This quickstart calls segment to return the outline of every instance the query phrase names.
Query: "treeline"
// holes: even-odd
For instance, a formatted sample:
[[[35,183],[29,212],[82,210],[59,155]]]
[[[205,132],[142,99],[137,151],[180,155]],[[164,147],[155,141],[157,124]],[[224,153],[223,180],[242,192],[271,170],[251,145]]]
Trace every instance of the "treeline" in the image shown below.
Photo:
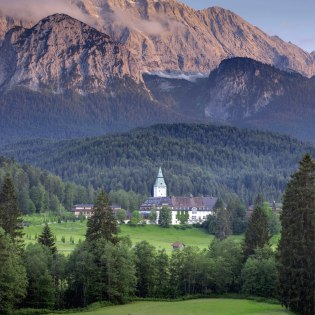
[[[93,203],[97,190],[90,185],[86,187],[70,182],[63,181],[60,177],[30,165],[25,164],[21,165],[17,163],[12,159],[5,158],[0,156],[0,188],[7,173],[12,175],[13,181],[16,189],[19,207],[23,214],[27,214],[51,212],[57,215],[64,214],[65,211],[70,211],[73,204],[89,203]],[[128,192],[121,190],[109,192],[110,202],[113,204],[118,204],[124,209],[132,211],[139,209],[140,204],[145,200],[146,196],[138,194],[132,191]]]
[[[62,212],[71,210],[72,205],[76,203],[92,203],[94,199],[95,191],[91,185],[85,188],[85,187],[73,183],[65,182],[59,177],[35,167],[28,165],[20,165],[13,160],[2,157],[0,157],[0,188],[4,181],[6,174],[11,174],[17,194],[17,198],[20,210],[24,214],[41,213],[50,211],[60,215]]]
[[[314,308],[315,268],[313,259],[315,244],[314,226],[315,222],[315,164],[310,155],[306,155],[300,163],[299,171],[294,174],[287,187],[284,198],[284,208],[281,216],[282,226],[280,245],[276,252],[269,247],[270,232],[268,225],[268,215],[264,209],[263,199],[258,195],[253,213],[249,221],[243,243],[226,238],[227,235],[219,234],[206,251],[189,246],[181,250],[174,250],[170,256],[164,251],[158,250],[144,240],[133,247],[129,239],[119,237],[117,221],[109,204],[109,200],[104,191],[100,191],[95,202],[93,216],[88,220],[86,238],[67,258],[59,254],[54,243],[54,237],[46,224],[36,244],[30,244],[23,250],[21,225],[17,200],[10,175],[6,176],[0,192],[0,314],[9,314],[14,307],[49,308],[62,308],[81,307],[97,301],[105,301],[111,303],[125,303],[137,297],[144,298],[176,298],[184,296],[230,293],[240,293],[250,296],[259,296],[279,299],[283,305],[302,315],[313,315]],[[295,198],[298,193],[301,198]]]
[[[90,185],[96,189],[103,186],[108,191],[122,189],[126,191],[133,191],[146,196],[152,195],[152,189],[157,173],[158,167],[162,165],[169,195],[209,195],[223,197],[227,194],[234,193],[238,195],[244,204],[251,204],[258,193],[262,190],[267,200],[271,201],[275,200],[279,202],[290,175],[305,152],[315,153],[315,147],[298,141],[289,137],[265,132],[210,125],[179,124],[159,125],[143,129],[137,129],[129,133],[93,138],[55,142],[42,140],[29,142],[23,142],[16,146],[2,148],[3,153],[7,155],[14,155],[18,161],[31,163],[49,170],[66,180],[70,180],[86,187]]]

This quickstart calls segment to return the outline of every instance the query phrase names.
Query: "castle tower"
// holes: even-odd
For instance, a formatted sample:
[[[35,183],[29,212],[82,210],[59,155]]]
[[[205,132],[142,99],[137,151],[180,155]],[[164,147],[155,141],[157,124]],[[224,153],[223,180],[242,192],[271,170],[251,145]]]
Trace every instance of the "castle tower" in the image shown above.
[[[154,186],[154,193],[153,197],[166,197],[167,195],[167,187],[165,183],[162,171],[160,166],[158,173]]]

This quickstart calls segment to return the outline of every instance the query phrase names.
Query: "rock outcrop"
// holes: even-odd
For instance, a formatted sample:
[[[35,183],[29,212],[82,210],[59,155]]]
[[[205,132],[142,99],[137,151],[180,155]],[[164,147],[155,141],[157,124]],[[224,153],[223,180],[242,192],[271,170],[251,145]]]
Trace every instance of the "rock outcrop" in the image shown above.
[[[91,93],[105,89],[112,78],[121,78],[126,74],[139,81],[140,73],[130,73],[128,66],[127,56],[123,46],[115,42],[107,35],[75,19],[63,14],[55,14],[44,19],[29,30],[22,27],[15,27],[8,32],[0,49],[0,86],[10,88],[17,86],[23,86],[35,90],[47,89],[59,94],[65,90],[72,90],[82,94]]]
[[[195,10],[182,3],[175,0],[80,0],[76,2],[80,10],[87,16],[87,20],[100,31],[110,35],[113,40],[123,43],[129,54],[127,63],[130,73],[135,76],[140,72],[151,72],[168,71],[192,73],[209,73],[219,65],[222,60],[233,57],[248,57],[277,67],[283,70],[295,71],[309,77],[315,75],[315,56],[290,43],[285,42],[276,36],[270,36],[232,12],[218,7],[213,7],[203,10]],[[29,26],[31,22],[3,16],[0,20],[0,38],[13,25]]]

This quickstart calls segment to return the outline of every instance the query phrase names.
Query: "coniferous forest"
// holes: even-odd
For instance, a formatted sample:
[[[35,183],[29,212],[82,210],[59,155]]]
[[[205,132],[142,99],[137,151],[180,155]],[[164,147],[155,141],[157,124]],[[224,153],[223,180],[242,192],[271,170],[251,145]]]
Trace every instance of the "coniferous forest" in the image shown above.
[[[145,240],[133,246],[128,238],[119,237],[117,222],[109,205],[109,200],[105,192],[101,190],[97,196],[94,207],[94,214],[87,224],[86,240],[77,246],[68,258],[57,252],[49,225],[45,225],[37,243],[23,246],[20,215],[15,188],[11,175],[7,172],[0,191],[0,310],[1,314],[10,314],[15,308],[26,307],[40,309],[61,309],[85,306],[96,301],[105,301],[109,303],[126,303],[137,298],[174,299],[186,296],[207,296],[233,293],[239,296],[255,296],[267,298],[279,299],[283,305],[300,314],[312,315],[314,308],[314,280],[315,164],[308,153],[301,161],[298,171],[293,175],[285,191],[283,212],[281,216],[282,228],[280,244],[276,250],[270,249],[267,215],[264,211],[262,195],[258,195],[255,201],[254,213],[249,220],[244,241],[240,242],[219,234],[206,251],[191,247],[175,250],[169,255],[163,250],[158,250]],[[300,198],[295,198],[298,193]]]
[[[170,124],[136,129],[130,133],[109,135],[101,137],[62,141],[35,140],[22,142],[13,146],[5,146],[0,149],[3,154],[15,157],[17,161],[30,163],[53,172],[65,180],[73,181],[77,184],[96,189],[102,187],[108,192],[122,189],[128,192],[133,192],[141,195],[150,196],[152,187],[159,166],[162,166],[169,195],[202,195],[223,196],[233,193],[238,195],[244,204],[249,204],[253,203],[258,193],[263,191],[266,199],[270,201],[280,201],[290,175],[296,167],[298,162],[307,151],[315,156],[315,147],[310,144],[306,144],[290,137],[267,132],[257,131],[224,126],[185,124]]]

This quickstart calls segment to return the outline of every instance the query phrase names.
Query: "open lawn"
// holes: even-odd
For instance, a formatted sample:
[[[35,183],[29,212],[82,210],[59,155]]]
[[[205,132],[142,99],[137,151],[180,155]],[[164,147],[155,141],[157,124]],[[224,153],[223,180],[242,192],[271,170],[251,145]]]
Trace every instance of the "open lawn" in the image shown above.
[[[197,246],[201,248],[207,248],[213,239],[214,235],[209,235],[206,231],[200,228],[193,228],[184,230],[176,229],[173,227],[165,229],[154,225],[149,225],[133,227],[128,225],[120,225],[120,236],[129,236],[133,245],[141,241],[146,240],[158,249],[164,249],[168,252],[172,251],[171,244],[174,242],[181,242],[188,246]],[[86,222],[75,221],[77,222],[50,223],[49,225],[56,238],[56,244],[59,251],[68,254],[72,251],[79,242],[85,240]],[[36,242],[36,238],[41,232],[43,228],[43,224],[35,224],[24,228],[25,238],[26,243],[32,242]],[[276,247],[279,236],[272,237],[271,244]],[[244,238],[241,234],[240,236],[230,236],[233,238],[240,241]],[[63,237],[65,241],[62,241]]]
[[[174,302],[137,302],[130,304],[101,308],[93,311],[72,313],[66,313],[69,315],[135,315],[215,315],[269,315],[292,314],[281,307],[280,305],[264,303],[250,300],[224,299],[196,299],[198,300],[193,300]]]

